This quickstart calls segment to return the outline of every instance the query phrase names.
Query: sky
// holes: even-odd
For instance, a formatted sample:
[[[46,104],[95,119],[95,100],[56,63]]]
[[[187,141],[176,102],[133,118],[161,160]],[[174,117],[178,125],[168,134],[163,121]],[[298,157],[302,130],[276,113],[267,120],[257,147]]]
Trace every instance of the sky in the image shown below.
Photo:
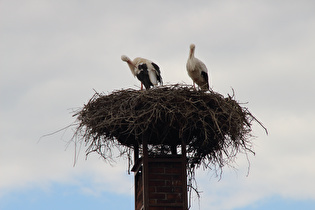
[[[75,120],[73,113],[83,107],[93,95],[95,91],[109,94],[113,91],[128,88],[139,89],[140,83],[131,73],[125,62],[121,61],[120,56],[124,54],[132,58],[140,56],[150,59],[160,66],[164,84],[192,84],[185,68],[191,42],[196,45],[195,56],[207,65],[213,90],[227,96],[234,88],[236,100],[244,104],[268,129],[269,135],[257,124],[253,124],[253,140],[255,155],[249,155],[250,165],[245,154],[240,154],[231,166],[224,167],[222,177],[217,177],[214,171],[205,171],[201,168],[197,172],[197,180],[201,198],[192,197],[192,210],[216,209],[221,210],[303,209],[308,210],[315,209],[315,136],[315,101],[314,97],[315,89],[315,12],[315,2],[311,0],[292,1],[264,0],[191,1],[95,0],[91,1],[73,0],[30,0],[24,1],[0,0],[0,187],[0,210],[23,209],[134,209],[134,193],[133,175],[127,173],[127,160],[117,159],[115,163],[106,162],[96,154],[85,156],[85,146],[75,144],[71,139],[74,129],[70,128],[46,137],[41,137],[72,124]]]

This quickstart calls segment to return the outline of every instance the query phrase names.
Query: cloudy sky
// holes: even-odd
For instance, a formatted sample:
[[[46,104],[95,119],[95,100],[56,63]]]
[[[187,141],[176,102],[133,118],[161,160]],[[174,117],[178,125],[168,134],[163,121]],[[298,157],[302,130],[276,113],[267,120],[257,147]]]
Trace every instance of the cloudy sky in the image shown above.
[[[75,143],[69,142],[74,131],[70,129],[38,140],[41,136],[53,132],[74,122],[73,112],[84,105],[95,91],[109,93],[114,90],[129,88],[138,89],[140,84],[132,75],[126,64],[120,60],[120,55],[125,54],[132,58],[139,56],[151,59],[160,66],[165,84],[183,83],[191,84],[185,68],[190,43],[196,44],[196,57],[204,61],[210,72],[212,89],[224,95],[231,94],[235,90],[237,100],[244,103],[250,110],[268,129],[269,135],[256,123],[253,127],[255,156],[250,155],[250,171],[247,177],[249,165],[244,155],[240,155],[232,167],[225,167],[220,181],[213,171],[198,170],[197,175],[198,187],[202,192],[200,201],[193,199],[193,210],[204,209],[240,210],[257,209],[315,209],[315,134],[315,98],[315,58],[315,4],[313,0],[289,1],[260,0],[220,1],[211,0],[203,1],[137,1],[117,0],[113,1],[55,0],[30,0],[24,1],[0,0],[0,196],[0,209],[134,209],[133,186],[133,176],[127,174],[126,160],[119,160],[111,166],[94,153],[85,160],[84,145],[80,151],[74,168]]]

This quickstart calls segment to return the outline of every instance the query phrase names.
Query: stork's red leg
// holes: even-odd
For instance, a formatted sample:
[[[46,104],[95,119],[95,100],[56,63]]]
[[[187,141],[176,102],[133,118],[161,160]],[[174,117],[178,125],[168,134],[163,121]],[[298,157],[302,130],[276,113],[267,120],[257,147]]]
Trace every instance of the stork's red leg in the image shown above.
[[[143,90],[143,83],[141,83],[141,90]]]

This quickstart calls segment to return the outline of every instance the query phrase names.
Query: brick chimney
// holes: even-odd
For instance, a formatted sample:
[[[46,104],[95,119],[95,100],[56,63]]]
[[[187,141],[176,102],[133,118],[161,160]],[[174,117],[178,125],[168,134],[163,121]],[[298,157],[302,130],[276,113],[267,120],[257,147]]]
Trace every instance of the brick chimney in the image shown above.
[[[143,153],[142,157],[138,158],[138,148],[135,148],[135,164],[132,169],[135,177],[135,210],[188,210],[187,191],[186,161],[186,149],[184,145],[182,145],[182,154],[162,155],[148,155],[147,146],[144,142],[143,147]]]

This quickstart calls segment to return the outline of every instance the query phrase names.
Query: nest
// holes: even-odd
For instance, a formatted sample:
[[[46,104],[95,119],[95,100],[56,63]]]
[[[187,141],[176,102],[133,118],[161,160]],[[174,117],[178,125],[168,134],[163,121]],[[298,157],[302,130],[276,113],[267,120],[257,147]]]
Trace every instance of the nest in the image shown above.
[[[228,163],[240,152],[249,152],[253,153],[251,141],[250,142],[252,121],[256,121],[265,129],[261,123],[252,115],[246,107],[241,107],[239,103],[234,100],[234,96],[223,97],[221,94],[211,91],[206,92],[195,90],[192,86],[178,85],[164,86],[143,91],[128,89],[115,91],[108,95],[96,93],[83,108],[73,116],[77,116],[78,124],[76,135],[80,135],[80,139],[84,139],[87,149],[86,153],[96,152],[106,159],[112,156],[112,150],[114,146],[122,150],[121,155],[126,154],[129,158],[130,152],[134,147],[142,144],[143,139],[146,139],[151,148],[151,153],[161,153],[165,148],[180,145],[183,141],[187,146],[188,169],[194,169],[202,164],[206,167],[210,167],[214,165],[221,167]]]

